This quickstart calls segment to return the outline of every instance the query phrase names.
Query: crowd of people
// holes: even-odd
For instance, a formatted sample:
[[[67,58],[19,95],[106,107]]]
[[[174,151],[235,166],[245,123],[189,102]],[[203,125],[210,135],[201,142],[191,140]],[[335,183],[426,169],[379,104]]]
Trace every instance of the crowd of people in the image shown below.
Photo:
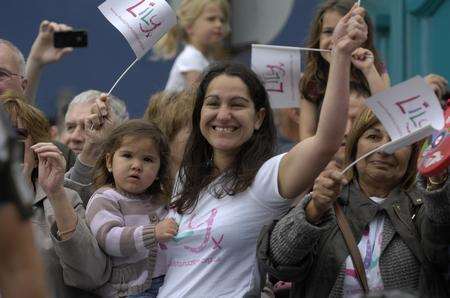
[[[57,134],[53,134],[48,119],[35,103],[40,77],[46,65],[60,61],[74,49],[53,47],[53,32],[72,30],[68,25],[43,21],[26,62],[20,50],[9,41],[0,38],[0,100],[23,147],[21,170],[26,185],[31,191],[31,220],[18,220],[16,227],[1,226],[15,233],[0,233],[0,242],[18,239],[14,246],[1,245],[0,292],[1,297],[285,297],[436,297],[449,297],[450,202],[447,169],[429,178],[417,173],[420,143],[401,148],[391,154],[380,151],[369,155],[343,175],[343,168],[368,152],[390,141],[389,134],[371,110],[364,107],[365,99],[391,86],[388,71],[374,45],[373,27],[368,12],[351,0],[326,0],[318,8],[311,25],[308,47],[330,51],[308,51],[304,72],[298,84],[300,92],[299,108],[272,110],[264,83],[247,66],[224,60],[224,40],[229,32],[230,5],[227,0],[182,0],[177,11],[178,24],[157,43],[153,51],[158,58],[176,58],[166,85],[159,93],[152,95],[141,119],[129,119],[125,101],[97,90],[87,90],[74,97],[68,105]],[[444,105],[448,96],[447,80],[432,73],[426,79]],[[15,221],[15,210],[0,206],[2,222]]]

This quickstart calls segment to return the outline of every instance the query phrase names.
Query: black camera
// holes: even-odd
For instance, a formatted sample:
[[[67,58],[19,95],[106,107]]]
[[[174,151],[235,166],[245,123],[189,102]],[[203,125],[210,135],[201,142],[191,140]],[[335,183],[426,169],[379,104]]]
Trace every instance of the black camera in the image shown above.
[[[87,31],[82,30],[79,30],[75,31],[65,31],[55,32],[54,35],[54,47],[56,48],[75,47],[87,47],[88,41],[88,36]]]

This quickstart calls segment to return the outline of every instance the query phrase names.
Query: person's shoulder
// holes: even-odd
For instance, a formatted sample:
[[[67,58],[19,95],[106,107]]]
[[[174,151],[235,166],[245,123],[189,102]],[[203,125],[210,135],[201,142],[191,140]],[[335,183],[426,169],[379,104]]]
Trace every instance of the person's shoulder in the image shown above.
[[[287,153],[288,152],[283,152],[285,153],[277,154],[275,155],[266,160],[262,165],[260,169],[260,170],[264,167],[272,167],[277,165]]]
[[[271,178],[268,177],[272,175],[270,174],[276,175],[278,172],[279,165],[281,161],[286,154],[287,153],[283,153],[281,154],[275,155],[265,161],[258,170],[255,179],[257,181],[261,180],[264,183],[268,182],[266,180]]]
[[[99,207],[97,206],[112,205],[117,206],[119,201],[123,200],[124,198],[118,191],[111,186],[110,185],[106,185],[99,188],[93,193],[88,202],[87,206],[87,210],[89,210],[93,208],[97,208]]]
[[[197,60],[206,60],[206,59],[202,53],[197,49],[193,46],[187,43],[183,50],[179,55],[176,60],[181,61],[192,61],[192,59]]]
[[[125,197],[113,187],[110,185],[106,185],[97,189],[92,195],[90,200],[91,200],[99,198],[105,199],[113,201],[117,201],[121,200],[126,198]]]

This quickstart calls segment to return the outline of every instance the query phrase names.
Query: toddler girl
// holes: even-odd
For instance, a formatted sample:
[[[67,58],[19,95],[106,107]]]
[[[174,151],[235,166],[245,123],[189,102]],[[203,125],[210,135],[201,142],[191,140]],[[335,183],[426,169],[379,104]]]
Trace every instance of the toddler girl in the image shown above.
[[[130,120],[114,129],[103,145],[102,153],[94,169],[94,184],[97,189],[88,203],[86,214],[89,225],[100,246],[112,260],[112,273],[108,282],[99,290],[99,294],[108,297],[156,297],[159,288],[163,283],[166,265],[164,257],[158,249],[158,244],[170,240],[177,233],[178,227],[172,219],[160,220],[166,215],[166,204],[170,198],[165,194],[171,190],[168,168],[168,162],[169,150],[167,142],[161,131],[154,124],[139,120]]]

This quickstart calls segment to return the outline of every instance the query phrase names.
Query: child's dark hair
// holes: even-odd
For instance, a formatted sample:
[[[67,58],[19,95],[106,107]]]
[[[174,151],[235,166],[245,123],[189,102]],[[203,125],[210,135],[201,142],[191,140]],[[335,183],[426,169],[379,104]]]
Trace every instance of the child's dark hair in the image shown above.
[[[172,187],[169,172],[169,163],[170,150],[166,138],[155,123],[137,119],[135,120],[128,120],[112,130],[112,131],[102,144],[101,153],[97,162],[94,168],[94,188],[97,189],[106,185],[115,186],[114,178],[112,173],[108,171],[106,161],[106,155],[109,154],[113,155],[116,150],[121,146],[124,137],[135,137],[140,139],[145,138],[151,139],[158,150],[160,161],[160,166],[157,178],[147,190],[147,194],[160,195],[168,202],[170,199],[170,194]]]

